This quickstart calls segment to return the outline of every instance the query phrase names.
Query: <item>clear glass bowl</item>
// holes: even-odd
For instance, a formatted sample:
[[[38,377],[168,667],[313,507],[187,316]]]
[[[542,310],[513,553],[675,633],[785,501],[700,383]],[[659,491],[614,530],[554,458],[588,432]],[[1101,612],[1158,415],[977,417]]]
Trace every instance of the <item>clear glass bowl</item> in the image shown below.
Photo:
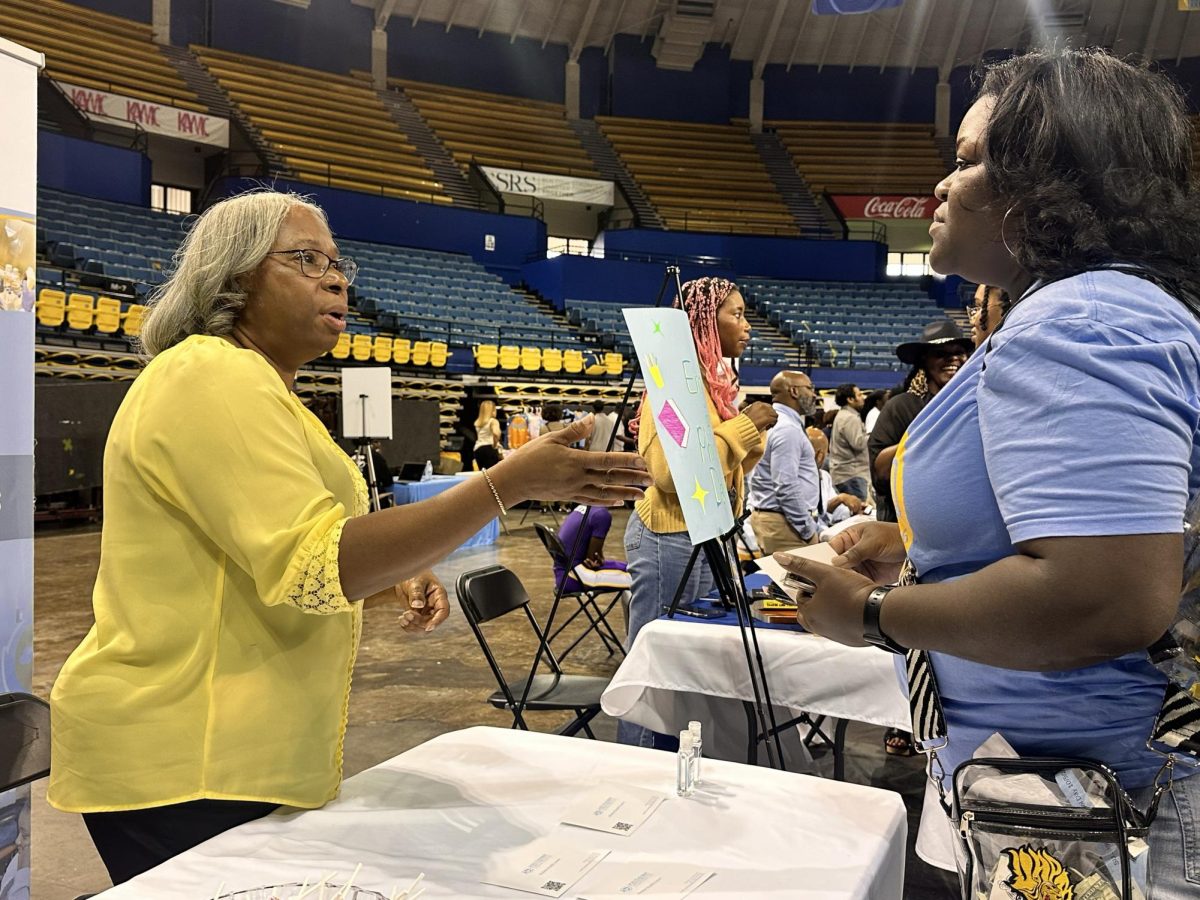
[[[298,882],[268,886],[222,894],[217,900],[293,900],[300,892],[302,887],[307,891],[304,900],[320,900],[322,893],[321,889],[312,890],[312,884],[305,886]],[[386,896],[377,892],[352,886],[340,896],[339,900],[389,900]],[[326,884],[324,888],[324,900],[331,900],[343,886]]]

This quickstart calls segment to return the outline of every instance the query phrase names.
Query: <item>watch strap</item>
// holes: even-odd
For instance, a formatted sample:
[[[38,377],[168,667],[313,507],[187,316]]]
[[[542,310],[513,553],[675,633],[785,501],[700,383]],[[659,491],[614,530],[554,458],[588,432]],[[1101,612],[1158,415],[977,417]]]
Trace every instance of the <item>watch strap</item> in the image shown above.
[[[868,595],[863,608],[863,638],[870,644],[897,654],[906,654],[906,649],[884,633],[880,625],[880,619],[883,602],[887,596],[897,585],[883,585],[876,588]]]

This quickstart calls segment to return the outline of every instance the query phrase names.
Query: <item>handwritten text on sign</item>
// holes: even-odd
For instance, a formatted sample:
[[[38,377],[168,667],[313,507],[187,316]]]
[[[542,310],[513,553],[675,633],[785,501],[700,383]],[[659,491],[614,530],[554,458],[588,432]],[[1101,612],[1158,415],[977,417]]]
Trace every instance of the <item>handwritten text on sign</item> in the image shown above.
[[[57,83],[79,110],[90,118],[123,127],[139,127],[150,133],[221,147],[229,147],[229,123],[227,119],[158,103],[62,82]]]

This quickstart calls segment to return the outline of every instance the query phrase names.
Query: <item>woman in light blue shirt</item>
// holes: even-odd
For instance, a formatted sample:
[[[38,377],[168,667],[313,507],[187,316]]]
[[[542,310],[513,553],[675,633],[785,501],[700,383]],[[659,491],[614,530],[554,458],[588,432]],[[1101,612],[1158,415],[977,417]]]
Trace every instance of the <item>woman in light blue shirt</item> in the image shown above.
[[[992,66],[958,133],[955,169],[937,186],[930,263],[937,271],[1004,288],[1015,301],[1000,328],[919,415],[902,441],[891,472],[899,524],[853,527],[835,541],[842,567],[794,566],[819,586],[799,615],[809,629],[849,644],[896,645],[930,651],[946,714],[948,745],[939,755],[948,772],[998,730],[1022,756],[1072,756],[1093,758],[1112,766],[1143,809],[1164,758],[1146,748],[1168,682],[1145,652],[1174,621],[1180,596],[1185,508],[1200,490],[1200,214],[1191,174],[1191,132],[1181,94],[1167,79],[1096,50],[1030,53]],[[1200,779],[1184,757],[1150,832],[1150,900],[1200,896]],[[878,584],[893,581],[907,552],[920,582],[879,595]]]

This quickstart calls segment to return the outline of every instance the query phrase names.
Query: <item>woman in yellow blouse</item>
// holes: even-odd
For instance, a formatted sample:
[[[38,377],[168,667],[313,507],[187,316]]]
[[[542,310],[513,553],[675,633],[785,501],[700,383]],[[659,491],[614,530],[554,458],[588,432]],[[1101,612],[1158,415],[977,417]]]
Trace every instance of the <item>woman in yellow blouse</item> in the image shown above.
[[[762,432],[774,425],[778,414],[769,403],[752,402],[740,414],[737,408],[738,382],[733,363],[748,346],[751,327],[745,316],[745,302],[737,286],[727,279],[706,277],[684,283],[678,304],[687,312],[706,393],[709,417],[735,515],[741,515],[745,477],[762,456],[764,445]],[[660,615],[663,606],[670,603],[683,577],[692,549],[681,505],[671,477],[649,404],[642,402],[637,431],[638,447],[654,480],[630,518],[624,538],[632,586],[628,620],[627,647],[631,647],[640,628]],[[673,743],[632,722],[619,722],[618,742],[669,749]],[[706,560],[698,557],[682,595],[686,601],[707,595],[714,585]]]
[[[297,369],[331,349],[346,326],[347,290],[357,266],[338,252],[322,210],[293,195],[262,191],[222,201],[201,216],[179,250],[176,270],[155,299],[142,334],[149,360],[114,419],[105,453],[106,508],[100,566],[93,597],[96,623],[61,671],[52,691],[53,756],[48,801],[59,810],[81,812],[115,883],[119,883],[212,836],[281,805],[316,808],[338,793],[351,676],[365,603],[399,603],[407,631],[430,631],[449,615],[446,591],[427,569],[478,531],[500,509],[537,496],[613,505],[640,496],[650,477],[635,454],[587,454],[565,446],[590,432],[590,422],[535,441],[488,471],[427,501],[368,514],[365,485],[355,465],[291,391]]]

